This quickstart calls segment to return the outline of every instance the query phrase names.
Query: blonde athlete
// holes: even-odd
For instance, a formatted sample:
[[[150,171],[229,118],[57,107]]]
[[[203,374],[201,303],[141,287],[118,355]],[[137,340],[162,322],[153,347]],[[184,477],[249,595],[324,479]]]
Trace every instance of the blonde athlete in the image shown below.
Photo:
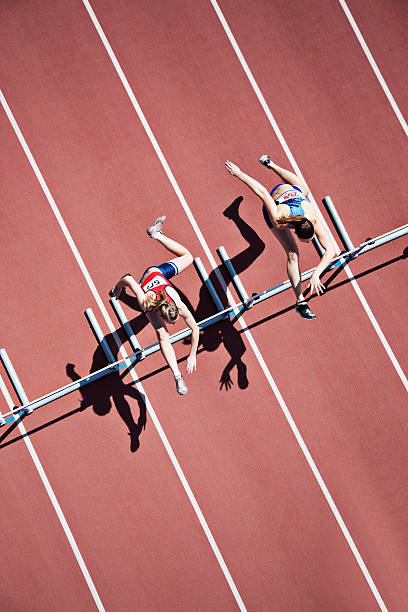
[[[185,270],[193,261],[192,255],[186,248],[162,233],[162,226],[166,216],[157,218],[155,223],[146,230],[149,236],[159,242],[169,251],[178,257],[158,266],[151,266],[147,268],[138,283],[129,273],[122,277],[110,292],[111,296],[119,297],[123,289],[128,288],[134,293],[141,309],[148,317],[156,332],[161,351],[174,376],[177,392],[181,395],[186,394],[188,390],[182,375],[179,370],[174,350],[170,340],[167,324],[173,325],[181,316],[192,331],[192,337],[190,353],[187,360],[187,371],[190,375],[196,368],[196,355],[199,339],[199,328],[193,316],[181,299],[177,291],[170,283],[169,279]]]
[[[283,182],[275,186],[270,193],[262,184],[244,173],[233,162],[227,161],[225,165],[229,173],[244,182],[263,202],[263,213],[265,221],[286,252],[288,275],[296,297],[296,310],[302,318],[315,320],[316,316],[310,309],[304,297],[301,287],[301,274],[299,266],[299,251],[291,230],[293,230],[301,242],[310,242],[315,234],[325,251],[309,282],[311,296],[315,290],[317,296],[324,292],[324,287],[320,280],[320,275],[335,255],[335,246],[323,224],[318,219],[314,208],[307,198],[309,190],[306,184],[295,174],[278,166],[270,160],[269,155],[263,155],[259,161],[268,168],[273,170],[280,177]]]

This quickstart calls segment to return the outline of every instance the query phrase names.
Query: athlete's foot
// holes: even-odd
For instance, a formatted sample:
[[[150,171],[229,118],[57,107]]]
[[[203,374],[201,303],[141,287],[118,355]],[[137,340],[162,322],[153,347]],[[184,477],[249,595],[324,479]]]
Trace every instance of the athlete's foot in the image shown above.
[[[181,395],[185,395],[188,391],[188,389],[186,385],[182,375],[180,374],[174,376],[176,387],[177,392]]]
[[[300,315],[301,317],[305,319],[312,320],[316,319],[316,315],[311,311],[306,301],[296,302],[296,310]]]
[[[122,291],[122,288],[116,289],[116,286],[109,291],[109,296],[112,297],[119,298],[120,295]]]
[[[148,234],[151,238],[156,238],[157,234],[161,234],[162,232],[162,225],[166,218],[165,214],[155,220],[154,224],[148,228],[146,230]]]
[[[260,163],[269,168],[270,166],[270,158],[268,154],[263,154],[259,160]]]

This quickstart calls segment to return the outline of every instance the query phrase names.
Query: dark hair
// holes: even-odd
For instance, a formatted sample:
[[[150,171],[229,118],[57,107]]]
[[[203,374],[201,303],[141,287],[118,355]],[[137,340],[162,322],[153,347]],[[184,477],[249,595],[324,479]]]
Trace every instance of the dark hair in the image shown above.
[[[278,219],[277,222],[278,225],[289,224],[294,228],[296,234],[299,238],[306,239],[311,239],[314,235],[314,227],[312,222],[308,220],[305,216],[300,215],[292,216],[283,216]]]
[[[159,299],[158,299],[147,294],[146,299],[147,306],[152,310],[158,312],[162,317],[166,321],[170,323],[176,321],[179,315],[179,310],[175,303],[169,302],[167,298],[165,293],[161,291],[159,294]]]

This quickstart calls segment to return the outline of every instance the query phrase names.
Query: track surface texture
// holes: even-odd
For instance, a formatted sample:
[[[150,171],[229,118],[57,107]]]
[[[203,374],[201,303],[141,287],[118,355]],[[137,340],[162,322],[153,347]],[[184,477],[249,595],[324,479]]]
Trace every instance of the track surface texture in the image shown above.
[[[190,392],[181,398],[159,352],[0,429],[1,610],[121,611],[285,611],[404,610],[408,609],[407,412],[407,238],[402,238],[357,259],[328,283],[326,294],[310,299],[317,321],[305,321],[295,313],[293,291],[285,292],[201,332],[196,374],[186,375],[187,342],[174,345]],[[138,278],[145,268],[168,260],[167,252],[144,231],[159,214],[166,214],[165,231],[200,257],[224,304],[240,302],[215,250],[223,244],[249,294],[272,287],[287,278],[284,252],[264,223],[258,198],[223,169],[228,158],[270,188],[279,181],[257,161],[264,152],[283,167],[296,162],[338,243],[320,199],[330,194],[355,245],[406,223],[407,134],[374,71],[340,2],[288,0],[189,1],[107,0],[32,0],[25,2],[2,1],[0,8],[1,156],[1,347],[6,349],[30,401],[107,364],[83,314],[91,306],[117,360],[133,352],[109,305],[108,291],[121,275],[130,272]],[[405,74],[407,4],[401,1],[349,0],[348,7],[403,117],[407,113],[408,87]],[[199,321],[216,311],[193,266],[173,281]],[[126,297],[121,303],[143,348],[157,340],[147,320]],[[1,413],[19,403],[2,367]],[[301,245],[301,267],[305,271],[319,263],[312,245]]]

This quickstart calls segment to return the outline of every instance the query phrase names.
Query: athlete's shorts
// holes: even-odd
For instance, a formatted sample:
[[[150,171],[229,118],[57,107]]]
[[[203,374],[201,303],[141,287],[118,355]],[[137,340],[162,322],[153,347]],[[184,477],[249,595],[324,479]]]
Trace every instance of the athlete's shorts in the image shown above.
[[[167,262],[157,266],[149,266],[143,273],[139,281],[139,285],[140,284],[147,271],[148,270],[153,267],[154,267],[160,270],[161,274],[168,280],[177,275],[179,271],[177,265],[173,262]]]

